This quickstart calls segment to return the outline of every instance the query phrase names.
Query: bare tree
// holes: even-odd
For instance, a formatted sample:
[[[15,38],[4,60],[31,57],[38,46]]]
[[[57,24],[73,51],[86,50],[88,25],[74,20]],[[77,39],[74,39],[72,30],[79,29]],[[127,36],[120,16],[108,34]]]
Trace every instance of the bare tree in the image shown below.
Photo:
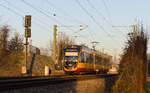
[[[9,32],[10,30],[8,26],[6,25],[5,25],[1,27],[0,30],[0,48],[2,51],[6,51],[7,50],[8,42]]]
[[[60,68],[58,69],[61,69],[63,64],[62,65],[62,61],[64,56],[64,48],[69,45],[75,44],[74,40],[72,39],[64,33],[63,34],[62,33],[60,37],[59,35],[56,45],[57,49],[56,47],[57,51],[56,49],[57,54],[56,52],[58,64],[56,65],[59,65]],[[50,46],[52,47],[51,50],[53,49],[53,45]],[[52,54],[53,56],[53,52],[52,50]],[[52,42],[51,44],[53,44]]]
[[[5,26],[0,27],[0,65],[2,65],[6,63],[5,57],[6,58],[8,54],[8,44],[9,30],[10,32],[8,25],[3,25]]]
[[[19,35],[20,34],[16,32],[14,35],[14,38],[13,36],[9,42],[8,47],[9,51],[15,51],[20,52],[24,50],[23,38]]]
[[[70,37],[64,34],[62,34],[61,38],[58,39],[57,46],[57,50],[58,48],[57,53],[58,57],[58,61],[61,62],[64,56],[64,48],[69,45],[75,44],[74,40],[73,40],[70,38],[68,38]]]

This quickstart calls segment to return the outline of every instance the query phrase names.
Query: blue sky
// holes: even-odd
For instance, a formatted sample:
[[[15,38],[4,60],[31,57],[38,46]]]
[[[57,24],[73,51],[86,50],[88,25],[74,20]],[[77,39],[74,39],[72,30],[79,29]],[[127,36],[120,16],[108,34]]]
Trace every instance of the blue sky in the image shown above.
[[[40,47],[47,47],[51,39],[52,42],[53,36],[53,25],[56,24],[60,26],[63,25],[70,25],[74,26],[70,28],[66,28],[62,27],[58,28],[58,31],[63,31],[67,34],[70,35],[74,32],[79,30],[79,25],[88,25],[88,28],[76,34],[77,35],[81,37],[76,38],[76,40],[78,44],[82,43],[86,43],[87,45],[91,47],[91,43],[89,42],[96,41],[101,42],[97,45],[97,49],[103,49],[107,52],[113,55],[116,53],[118,54],[121,53],[121,52],[124,47],[126,39],[126,34],[133,29],[129,28],[112,28],[112,25],[126,26],[131,25],[137,23],[136,19],[141,20],[142,20],[144,24],[148,27],[149,27],[150,15],[149,8],[150,10],[150,1],[148,0],[0,0],[0,24],[9,24],[14,32],[15,31],[16,31],[22,34],[24,34],[23,20],[24,15],[28,15],[28,14],[32,15],[32,37],[31,37],[33,45]],[[53,14],[57,14],[54,17]],[[82,9],[84,8],[85,10]],[[53,21],[56,20],[58,21]]]

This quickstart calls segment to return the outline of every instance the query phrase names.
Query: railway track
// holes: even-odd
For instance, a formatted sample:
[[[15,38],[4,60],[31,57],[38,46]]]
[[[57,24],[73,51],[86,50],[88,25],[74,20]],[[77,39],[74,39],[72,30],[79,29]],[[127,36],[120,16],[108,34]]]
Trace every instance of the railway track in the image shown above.
[[[43,76],[35,77],[8,77],[10,78],[6,77],[0,78],[0,91],[12,89],[16,89],[29,87],[44,86],[48,84],[53,84],[66,82],[70,82],[79,80],[92,79],[97,78],[101,78],[113,76],[116,76],[116,74],[112,75],[107,75],[102,74],[98,75],[57,75],[47,76],[41,77]]]

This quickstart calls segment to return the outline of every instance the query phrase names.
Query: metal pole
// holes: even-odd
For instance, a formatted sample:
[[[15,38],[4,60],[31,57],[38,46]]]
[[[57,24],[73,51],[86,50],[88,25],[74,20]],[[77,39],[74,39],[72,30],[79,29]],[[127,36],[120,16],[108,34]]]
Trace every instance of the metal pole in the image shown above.
[[[54,64],[56,64],[56,37],[57,25],[54,25],[54,29],[53,40],[53,56]],[[55,69],[56,69],[56,68],[55,67]]]
[[[134,24],[133,26],[133,38],[135,39],[136,30],[136,26]]]
[[[27,65],[28,59],[27,61],[28,57],[28,38],[26,36],[26,45],[25,58],[25,62],[26,72],[27,74]]]
[[[96,66],[95,62],[96,64],[95,60],[96,62],[95,57],[95,52],[93,56],[94,65],[94,69],[96,72],[95,66]]]
[[[25,18],[25,37],[26,41],[25,46],[26,46],[25,49],[25,73],[27,74],[28,73],[27,70],[28,56],[28,38],[31,37],[31,15],[26,15]]]

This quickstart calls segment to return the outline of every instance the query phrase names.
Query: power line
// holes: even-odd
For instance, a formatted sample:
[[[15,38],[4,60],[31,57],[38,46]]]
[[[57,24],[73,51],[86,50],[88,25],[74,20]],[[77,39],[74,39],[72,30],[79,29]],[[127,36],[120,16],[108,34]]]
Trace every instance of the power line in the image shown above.
[[[81,8],[86,12],[86,15],[87,13],[94,22],[95,22],[95,20],[93,16],[91,16],[89,12],[82,6],[78,0],[76,0],[76,1]],[[91,32],[90,31],[90,33],[91,33]]]
[[[35,7],[34,7],[29,3],[23,0],[22,0],[24,3],[32,8],[37,11],[48,17],[52,17],[48,15],[44,12],[40,10]],[[59,23],[56,19],[55,22],[56,20],[59,24],[60,22]]]
[[[105,30],[103,27],[103,26],[100,25],[90,13],[83,7],[79,1],[80,0],[75,0],[77,3],[81,8],[93,21],[93,23],[94,21],[96,25],[97,24],[100,29],[103,29],[101,30],[105,33],[107,33],[107,35],[111,38],[110,36],[112,36],[106,31]],[[112,37],[111,41],[113,39]],[[114,42],[114,41],[113,40],[113,42]]]
[[[73,17],[70,15],[65,11],[57,7],[51,2],[49,0],[45,0],[47,3],[54,7],[62,13],[68,16]],[[91,33],[92,32],[88,31],[90,36],[91,36],[92,39],[90,40],[94,39],[94,38]],[[75,20],[79,22],[77,23],[84,23],[76,19]]]
[[[3,5],[1,5],[1,6],[14,13],[17,15],[22,17],[22,15],[14,10],[10,8]],[[10,5],[17,9],[17,10],[21,11],[21,10],[16,8],[16,7],[6,0],[5,2],[6,2]],[[37,25],[43,27],[38,23],[36,23]],[[41,11],[39,12],[44,13],[45,16],[45,13]],[[26,3],[26,4],[31,5],[31,4]],[[36,9],[35,7],[32,8]],[[48,16],[47,13],[46,15]],[[25,0],[21,0],[23,1]],[[37,10],[37,11],[38,11],[39,10]]]
[[[8,6],[11,6],[17,10],[21,12],[23,12],[24,15],[26,13],[24,12],[19,8],[18,8],[8,1],[7,0],[3,0],[8,4],[10,5]],[[34,18],[39,21],[40,24],[41,22],[46,25],[50,25],[41,20],[35,17]]]
[[[1,4],[0,5],[0,6],[4,8],[17,15],[18,16],[23,17],[21,14],[10,8]],[[39,26],[43,28],[41,25],[35,22],[35,24],[37,24]],[[46,28],[45,27],[45,29],[46,29]]]
[[[93,8],[99,14],[99,16],[103,17],[104,20],[111,26],[113,25],[111,19],[109,18],[110,19],[110,23],[107,19],[90,1],[90,0],[87,0],[88,3],[91,6],[91,8]],[[124,35],[125,34],[119,31],[120,33]],[[107,7],[106,4],[104,4],[106,8]],[[104,3],[105,3],[105,2]],[[107,8],[108,9],[108,8]]]
[[[37,11],[48,17],[52,17],[48,15],[44,12],[40,10],[35,7],[34,7],[29,3],[23,0],[21,1],[24,2],[24,3],[32,8]],[[55,22],[56,20],[59,24],[60,22],[59,23],[56,19]],[[50,1],[49,3],[51,4]],[[54,6],[54,5],[53,4],[53,6]]]
[[[39,12],[47,17],[52,19],[53,21],[58,23],[61,24],[59,21],[52,17],[47,14],[39,9],[38,9],[31,4],[25,1],[26,0],[21,0],[23,3],[30,7],[38,12]]]
[[[65,11],[57,7],[51,2],[48,0],[46,0],[48,4],[49,4],[54,7],[62,13],[64,13],[66,15],[71,17],[72,19],[72,16],[70,15]],[[94,38],[94,37],[90,31],[88,30],[90,37],[91,35],[91,40],[95,39]],[[78,23],[82,24],[84,23],[76,19],[74,20],[78,21]]]
[[[21,0],[22,2],[30,7],[38,12],[39,12],[47,17],[52,19],[53,21],[58,23],[62,25],[63,25],[61,22],[50,16],[46,13],[42,11],[39,9],[38,9],[31,4],[25,1],[26,0]],[[68,29],[70,29],[69,27]],[[71,30],[72,30],[72,29],[71,28]]]
[[[37,7],[32,7],[32,5],[27,2],[23,2],[26,4],[27,4],[34,9],[36,9],[36,11],[41,12],[39,13],[44,13],[45,16],[45,13],[47,17],[51,17],[44,12],[40,10],[38,11],[36,8]],[[22,12],[23,11],[17,8],[9,2],[6,0],[5,0],[6,2],[14,7],[18,10]],[[39,23],[38,23],[35,23],[38,25],[42,27],[40,24],[38,24],[41,23],[41,20],[40,20],[36,18],[36,19],[40,21]],[[43,23],[47,25],[49,24]],[[56,21],[58,22],[57,19]],[[23,1],[25,0],[21,0]],[[60,23],[60,22],[59,21],[59,23]]]
[[[65,11],[57,7],[51,2],[48,0],[46,0],[47,3],[54,7],[61,12],[61,13],[71,17],[72,19],[72,16],[70,15]],[[91,40],[94,39],[94,38],[91,33],[92,32],[88,31],[90,36],[92,36],[91,39]],[[79,21],[77,22],[81,24],[84,23],[76,19],[74,20]]]
[[[90,6],[92,8],[96,11],[99,16],[103,17],[103,18],[108,24],[112,25],[112,23],[110,23],[104,15],[89,1],[91,0],[86,0]]]
[[[109,10],[104,0],[102,0],[103,3],[108,15],[108,16],[111,21],[111,15]]]
[[[1,4],[0,5],[0,6],[12,12],[17,15],[22,17],[22,15],[10,8]]]
[[[68,13],[62,9],[60,8],[59,8],[51,2],[49,0],[45,0],[47,3],[48,4],[50,5],[60,12],[60,13],[66,15],[64,16],[68,16],[75,19],[76,20],[70,20],[64,17],[63,16],[64,20],[66,20],[79,23],[80,24],[84,23],[80,21],[79,20],[72,16]],[[57,18],[57,15],[56,16]]]
[[[106,33],[109,35],[110,34],[106,31],[105,30],[100,24],[99,26],[99,24],[91,14],[84,8],[78,0],[75,1],[78,3],[78,4],[84,11],[93,21],[94,22],[98,25],[99,28],[100,26],[100,30],[101,29]]]

